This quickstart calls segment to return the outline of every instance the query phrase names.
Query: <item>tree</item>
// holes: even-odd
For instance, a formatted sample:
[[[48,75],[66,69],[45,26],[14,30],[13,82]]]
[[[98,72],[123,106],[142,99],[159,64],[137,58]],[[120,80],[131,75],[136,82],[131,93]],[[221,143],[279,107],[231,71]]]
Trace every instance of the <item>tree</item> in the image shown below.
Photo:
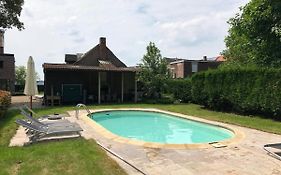
[[[25,66],[16,66],[16,83],[19,85],[23,85],[25,84],[26,70]],[[34,72],[36,73],[36,79],[39,80],[40,80],[40,76],[39,76],[38,72]]]
[[[25,66],[16,66],[15,72],[15,76],[16,84],[20,85],[24,85],[25,83],[26,74],[26,70]]]
[[[0,0],[0,27],[4,29],[9,28],[15,27],[19,29],[20,30],[24,29],[23,24],[24,23],[20,22],[19,18],[21,14],[23,3],[24,5],[24,0]]]
[[[150,42],[146,49],[147,53],[143,56],[142,62],[140,65],[141,70],[138,75],[139,76],[139,80],[143,83],[144,87],[144,95],[149,98],[159,98],[161,97],[161,93],[164,89],[164,85],[166,81],[169,77],[169,73],[166,60],[162,58],[160,51],[155,45],[154,43]]]
[[[248,4],[240,9],[240,13],[236,14],[236,16],[228,21],[230,25],[229,33],[225,40],[227,49],[222,52],[229,61],[230,59],[230,64],[241,65],[249,65],[271,67],[281,67],[281,0],[251,0]]]

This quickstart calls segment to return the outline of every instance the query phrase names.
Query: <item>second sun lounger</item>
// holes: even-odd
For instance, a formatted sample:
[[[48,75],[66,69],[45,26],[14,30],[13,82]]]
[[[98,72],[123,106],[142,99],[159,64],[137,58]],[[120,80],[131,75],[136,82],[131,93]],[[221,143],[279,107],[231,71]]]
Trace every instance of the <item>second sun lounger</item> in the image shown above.
[[[18,119],[17,118],[16,123],[26,128],[31,131],[32,131],[32,135],[30,136],[30,140],[32,141],[36,141],[42,138],[53,136],[60,136],[74,134],[75,134],[81,137],[80,132],[84,130],[79,126],[74,126],[56,127],[41,127],[37,125],[32,124],[20,119]]]

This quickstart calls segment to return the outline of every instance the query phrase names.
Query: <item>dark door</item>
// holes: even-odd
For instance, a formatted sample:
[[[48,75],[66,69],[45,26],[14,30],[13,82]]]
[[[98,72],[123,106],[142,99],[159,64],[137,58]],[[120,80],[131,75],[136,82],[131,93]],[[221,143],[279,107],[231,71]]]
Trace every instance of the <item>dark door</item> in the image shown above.
[[[62,87],[62,101],[67,103],[82,102],[82,84],[63,84]]]

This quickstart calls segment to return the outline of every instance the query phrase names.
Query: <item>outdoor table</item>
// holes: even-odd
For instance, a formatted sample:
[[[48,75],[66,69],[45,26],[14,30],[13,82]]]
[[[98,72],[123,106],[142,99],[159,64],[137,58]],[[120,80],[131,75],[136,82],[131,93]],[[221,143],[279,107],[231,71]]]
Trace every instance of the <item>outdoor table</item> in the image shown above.
[[[48,120],[54,120],[65,119],[66,115],[67,114],[51,114],[49,115],[48,116]]]

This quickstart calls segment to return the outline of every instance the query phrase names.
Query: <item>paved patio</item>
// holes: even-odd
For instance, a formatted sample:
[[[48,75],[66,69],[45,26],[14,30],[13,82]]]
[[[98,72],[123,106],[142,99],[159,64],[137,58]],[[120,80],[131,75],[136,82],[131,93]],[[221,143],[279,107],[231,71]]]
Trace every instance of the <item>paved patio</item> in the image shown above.
[[[230,127],[235,128],[243,132],[246,136],[243,140],[236,144],[230,145],[224,148],[191,149],[187,150],[181,149],[156,149],[121,143],[106,138],[97,133],[94,128],[93,128],[81,120],[76,121],[85,129],[83,136],[87,139],[93,138],[112,150],[148,174],[156,175],[163,174],[189,175],[193,174],[200,175],[220,175],[224,174],[231,175],[281,175],[281,162],[278,160],[268,155],[263,149],[263,144],[281,142],[281,136],[260,131],[232,125],[227,125]],[[68,113],[72,116],[74,116],[74,111]],[[220,124],[217,122],[211,122],[215,124]],[[75,116],[71,118],[75,120]],[[132,174],[136,173],[128,171]]]
[[[16,108],[23,105],[28,105],[29,107],[30,101],[30,97],[28,96],[21,95],[23,96],[12,96],[11,103],[11,107],[9,108]],[[42,104],[42,100],[38,98],[33,97],[33,108],[43,108],[44,106]]]
[[[227,147],[223,148],[188,149],[178,149],[148,148],[140,146],[122,143],[106,138],[101,135],[91,126],[86,123],[81,119],[77,120],[74,116],[75,112],[71,110],[69,113],[71,117],[67,117],[68,120],[79,123],[84,130],[81,135],[87,139],[94,139],[140,169],[147,174],[155,175],[164,174],[189,175],[193,174],[200,175],[220,175],[224,174],[231,175],[281,175],[281,162],[278,160],[268,155],[263,149],[263,145],[269,143],[276,143],[281,142],[281,136],[260,131],[232,125],[227,125],[230,127],[234,127],[244,133],[246,137],[238,143],[232,144]],[[114,159],[130,174],[140,174],[134,169],[113,156]],[[20,137],[16,135],[14,139]],[[83,116],[83,112],[79,114]],[[219,122],[211,122],[215,124]]]

